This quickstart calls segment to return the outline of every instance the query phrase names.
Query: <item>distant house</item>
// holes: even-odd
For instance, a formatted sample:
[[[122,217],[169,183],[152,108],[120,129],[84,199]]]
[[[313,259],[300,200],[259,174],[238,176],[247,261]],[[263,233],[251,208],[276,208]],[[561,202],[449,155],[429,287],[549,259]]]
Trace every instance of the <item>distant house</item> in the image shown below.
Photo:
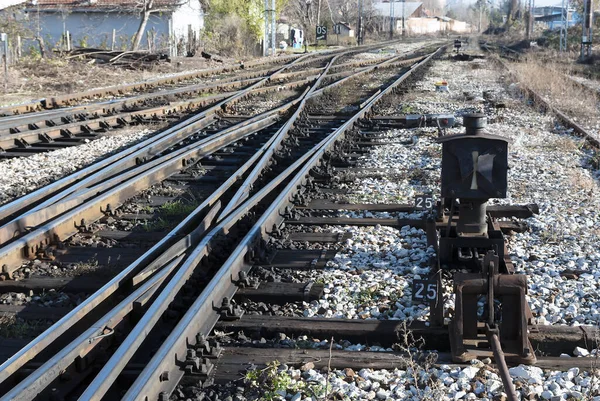
[[[301,48],[303,45],[304,37],[303,30],[297,26],[290,23],[287,17],[283,16],[277,21],[277,26],[276,30],[277,34],[276,39],[278,46],[280,46],[281,42],[285,42],[289,47],[297,48]]]
[[[408,34],[421,35],[426,34],[449,33],[456,33],[463,34],[472,32],[473,27],[465,22],[449,18],[450,17],[439,17],[414,18],[407,20],[407,28]]]
[[[393,10],[394,26],[394,30],[402,32],[402,21],[404,20],[406,27],[406,21],[411,18],[417,18],[426,16],[423,9],[423,2],[408,2],[398,1],[394,0],[393,8],[389,1],[380,1],[373,3],[374,15],[381,31],[389,31],[390,24],[390,20]]]
[[[30,30],[44,38],[46,45],[53,46],[61,41],[67,30],[74,46],[111,48],[114,44],[115,49],[129,49],[140,24],[142,5],[145,0],[28,0],[23,9],[21,18],[29,22]],[[182,54],[188,41],[198,36],[204,22],[202,9],[198,0],[154,0],[152,10],[139,48],[169,49],[172,56]]]
[[[546,6],[544,7],[535,7],[533,12],[535,21],[544,24],[547,28],[552,30],[561,28],[563,24],[562,21],[562,14],[563,8],[559,6]],[[573,9],[569,7],[567,15],[567,26],[571,26],[575,25],[581,21],[581,16]]]
[[[351,27],[347,22],[339,22],[334,25],[333,30],[333,34],[338,35],[343,38],[354,37],[355,35],[354,31]]]

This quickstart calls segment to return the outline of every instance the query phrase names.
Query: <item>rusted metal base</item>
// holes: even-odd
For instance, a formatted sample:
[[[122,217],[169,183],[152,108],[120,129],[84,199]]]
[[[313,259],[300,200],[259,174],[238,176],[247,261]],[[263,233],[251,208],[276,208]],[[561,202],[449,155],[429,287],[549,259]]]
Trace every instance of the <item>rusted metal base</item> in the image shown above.
[[[449,226],[441,229],[439,243],[439,257],[442,265],[453,265],[467,268],[471,270],[480,270],[481,260],[480,260],[487,250],[494,250],[502,262],[499,271],[505,273],[511,271],[507,266],[510,262],[510,258],[505,253],[505,245],[504,236],[498,224],[492,221],[488,217],[488,224],[487,235],[471,236],[458,236],[457,233],[455,223],[451,222]],[[464,249],[478,250],[479,254],[463,252]],[[444,223],[448,226],[448,219],[444,217]]]
[[[536,359],[528,337],[527,323],[529,315],[528,311],[529,307],[525,297],[527,290],[527,276],[518,274],[498,274],[499,257],[490,251],[484,256],[482,273],[458,273],[454,275],[455,309],[455,316],[450,327],[452,355],[457,362],[463,362],[483,355],[490,356],[491,351],[487,333],[483,321],[498,322],[500,340],[508,362],[529,364],[534,363]],[[482,317],[480,316],[478,303],[481,298],[486,298],[486,307]]]
[[[467,363],[474,359],[478,359],[489,358],[494,360],[494,355],[485,332],[485,325],[481,322],[477,327],[478,330],[476,338],[463,339],[461,349],[457,350],[454,348],[459,340],[456,335],[457,329],[455,325],[455,321],[452,321],[449,326],[449,331],[451,350],[452,361],[458,363]],[[510,365],[515,365],[522,364],[531,365],[536,363],[537,359],[534,353],[525,356],[513,351],[519,347],[518,341],[502,341],[502,347],[506,362]],[[527,347],[533,349],[530,341],[528,337],[525,338]]]

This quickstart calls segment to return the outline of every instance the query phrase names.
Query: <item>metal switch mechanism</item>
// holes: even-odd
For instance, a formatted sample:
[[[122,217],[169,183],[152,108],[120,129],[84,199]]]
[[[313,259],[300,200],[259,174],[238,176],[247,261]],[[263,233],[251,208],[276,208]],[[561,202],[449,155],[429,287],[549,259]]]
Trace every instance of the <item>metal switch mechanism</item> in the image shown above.
[[[449,327],[453,359],[458,362],[466,362],[474,358],[502,355],[508,362],[533,364],[536,360],[527,335],[527,318],[532,315],[525,297],[527,289],[527,279],[525,275],[515,274],[510,258],[507,254],[503,234],[498,224],[487,215],[487,203],[490,198],[505,198],[507,191],[508,152],[509,140],[505,137],[489,134],[484,131],[486,117],[482,114],[466,114],[464,118],[465,133],[441,137],[437,141],[442,144],[441,210],[438,215],[442,220],[439,242],[439,260],[441,266],[468,269],[469,273],[458,273],[454,274],[455,315]],[[500,343],[505,350],[497,348]],[[483,310],[477,305],[483,303]]]

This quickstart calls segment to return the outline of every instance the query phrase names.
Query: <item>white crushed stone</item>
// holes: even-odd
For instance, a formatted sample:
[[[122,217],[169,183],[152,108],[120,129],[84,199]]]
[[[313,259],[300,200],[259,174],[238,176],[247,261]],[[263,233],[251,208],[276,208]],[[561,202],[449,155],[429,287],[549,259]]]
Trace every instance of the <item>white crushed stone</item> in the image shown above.
[[[314,386],[327,387],[330,399],[395,401],[408,400],[415,401],[427,399],[444,401],[459,400],[501,400],[506,398],[502,381],[496,370],[487,363],[474,359],[468,367],[453,367],[449,365],[434,366],[423,364],[409,363],[406,369],[378,370],[364,368],[356,372],[347,368],[343,370],[335,369],[328,373],[309,368],[298,369],[284,365],[280,366],[278,374],[284,374],[290,379],[287,388],[278,392],[282,399],[316,401],[320,398],[314,396]],[[523,400],[581,400],[600,401],[600,377],[596,374],[581,370],[576,367],[564,371],[544,370],[537,367],[520,365],[509,369],[511,377],[516,385],[519,398]]]
[[[313,271],[304,278],[325,283],[324,294],[320,300],[304,304],[304,316],[308,317],[317,316],[329,318],[410,320],[425,317],[429,309],[428,305],[420,304],[414,306],[411,297],[411,287],[412,279],[427,275],[430,270],[430,260],[435,255],[433,247],[428,248],[426,235],[423,230],[406,226],[399,230],[378,225],[374,227],[332,227],[330,231],[334,233],[350,232],[353,238],[346,240],[344,249],[338,252],[333,260],[329,261],[326,269]]]
[[[97,160],[139,141],[148,135],[151,131],[147,129],[137,131],[100,137],[99,138],[81,145],[70,147],[49,152],[34,154],[28,157],[22,157],[4,160],[0,164],[0,205],[11,201],[53,181],[92,163]]]
[[[600,200],[599,193],[600,171],[591,167],[592,152],[582,147],[582,139],[573,136],[564,128],[554,125],[553,118],[523,106],[500,79],[501,74],[483,59],[472,62],[443,61],[436,61],[407,105],[417,113],[453,113],[458,116],[471,111],[488,111],[488,132],[509,138],[514,142],[509,145],[509,193],[506,199],[492,199],[490,203],[518,204],[537,203],[540,207],[540,214],[526,220],[532,231],[507,236],[508,247],[517,271],[529,275],[529,301],[538,324],[597,324],[600,320]],[[356,179],[349,183],[343,182],[339,186],[351,192],[340,196],[353,203],[412,203],[415,194],[432,191],[434,195],[439,194],[440,146],[434,143],[434,129],[391,130],[386,136],[405,141],[415,136],[419,138],[413,146],[397,144],[374,147],[373,152],[359,159],[359,167],[388,168],[396,173],[391,177],[382,175]],[[484,90],[487,98],[501,99],[508,107],[498,112],[488,110],[484,98]],[[450,93],[435,92],[434,83],[448,78]],[[559,275],[566,270],[580,270],[578,278],[569,280]],[[451,295],[446,301],[446,317],[454,301]],[[452,291],[451,283],[445,283],[447,291]],[[368,215],[355,212],[351,216]],[[452,129],[451,134],[462,130]]]

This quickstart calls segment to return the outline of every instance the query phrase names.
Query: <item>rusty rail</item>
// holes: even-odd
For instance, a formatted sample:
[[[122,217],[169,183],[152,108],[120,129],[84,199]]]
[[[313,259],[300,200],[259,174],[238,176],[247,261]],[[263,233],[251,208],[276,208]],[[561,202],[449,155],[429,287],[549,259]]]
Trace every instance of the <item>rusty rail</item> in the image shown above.
[[[265,58],[230,66],[182,73],[135,83],[119,85],[103,88],[94,89],[71,94],[61,95],[10,106],[0,107],[0,116],[4,115],[6,116],[33,112],[71,105],[75,102],[100,96],[111,95],[118,95],[136,90],[146,90],[163,85],[170,85],[188,80],[212,76],[225,73],[233,72],[266,65],[297,60],[306,57],[306,55],[295,55],[281,56],[274,58]],[[390,41],[374,45],[359,46],[350,50],[354,52],[364,51],[375,48],[382,47],[398,41]],[[348,50],[344,49],[340,50],[328,51],[316,53],[318,57],[326,57],[332,54],[343,52]],[[305,65],[313,61],[307,60],[298,65]],[[267,71],[263,75],[269,75]]]

